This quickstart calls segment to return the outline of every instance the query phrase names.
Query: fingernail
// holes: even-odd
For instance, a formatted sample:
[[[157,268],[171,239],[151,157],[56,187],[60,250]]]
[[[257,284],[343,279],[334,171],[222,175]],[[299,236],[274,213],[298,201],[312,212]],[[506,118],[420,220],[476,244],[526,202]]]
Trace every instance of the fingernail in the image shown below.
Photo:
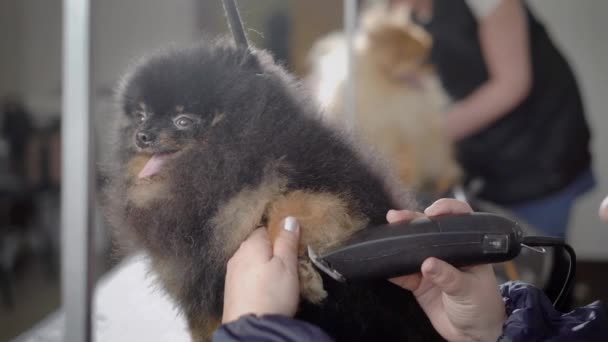
[[[432,275],[437,275],[438,271],[438,269],[437,264],[433,261],[431,261],[427,263],[426,272],[427,274]]]
[[[297,221],[295,217],[289,216],[285,218],[283,224],[283,229],[284,229],[291,232],[295,232],[298,228],[299,226]]]

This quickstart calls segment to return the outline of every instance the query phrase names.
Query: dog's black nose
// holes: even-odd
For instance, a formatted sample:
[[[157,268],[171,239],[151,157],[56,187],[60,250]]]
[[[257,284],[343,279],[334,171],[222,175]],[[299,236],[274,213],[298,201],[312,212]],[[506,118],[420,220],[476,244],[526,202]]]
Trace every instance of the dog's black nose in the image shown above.
[[[142,132],[138,132],[136,135],[136,143],[138,147],[143,148],[150,147],[154,141],[154,135],[151,133]]]

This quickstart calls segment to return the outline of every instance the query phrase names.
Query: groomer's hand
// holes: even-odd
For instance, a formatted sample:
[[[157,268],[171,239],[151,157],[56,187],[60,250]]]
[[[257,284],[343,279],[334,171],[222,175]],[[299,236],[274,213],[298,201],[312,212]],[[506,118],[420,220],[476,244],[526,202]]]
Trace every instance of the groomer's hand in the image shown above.
[[[256,229],[247,240],[243,242],[235,254],[228,262],[225,286],[223,315],[222,322],[226,323],[237,319],[241,316],[247,314],[280,314],[293,317],[297,308],[299,297],[299,286],[297,264],[297,257],[299,234],[299,226],[294,217],[287,217],[283,223],[283,228],[277,237],[273,246],[270,241],[265,228]]]
[[[412,292],[435,328],[444,338],[450,341],[496,341],[502,332],[502,326],[506,318],[505,307],[498,289],[497,282],[491,265],[481,265],[464,268],[460,270],[439,259],[429,258],[422,263],[420,274],[405,276],[391,279],[392,282]],[[429,216],[436,216],[448,214],[460,214],[473,212],[468,204],[453,199],[441,199],[426,209],[424,215]],[[387,219],[390,223],[405,220],[410,220],[424,214],[403,210],[399,211],[390,210],[387,215]]]

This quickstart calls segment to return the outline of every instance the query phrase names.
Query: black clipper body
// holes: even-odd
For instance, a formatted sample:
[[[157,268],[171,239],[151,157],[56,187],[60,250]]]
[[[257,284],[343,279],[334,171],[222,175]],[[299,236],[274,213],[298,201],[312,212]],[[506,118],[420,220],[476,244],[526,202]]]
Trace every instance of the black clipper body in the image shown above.
[[[508,261],[520,254],[523,231],[516,222],[502,216],[486,213],[472,213],[459,215],[449,215],[429,218],[423,217],[407,222],[394,223],[365,229],[354,235],[345,242],[318,255],[309,247],[309,256],[315,265],[333,278],[340,281],[350,280],[354,281],[373,278],[387,278],[419,272],[422,262],[429,257],[437,257],[457,267]]]

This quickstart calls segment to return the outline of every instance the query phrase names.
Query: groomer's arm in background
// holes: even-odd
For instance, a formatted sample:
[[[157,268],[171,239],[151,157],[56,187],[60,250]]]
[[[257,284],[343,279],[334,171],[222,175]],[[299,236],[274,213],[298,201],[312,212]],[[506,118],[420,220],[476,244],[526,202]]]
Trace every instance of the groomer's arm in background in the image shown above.
[[[489,76],[487,81],[466,98],[455,104],[446,115],[448,133],[452,140],[459,140],[478,132],[508,113],[526,98],[530,92],[532,81],[531,59],[526,15],[521,0],[502,0],[490,13],[479,19],[479,39]]]

